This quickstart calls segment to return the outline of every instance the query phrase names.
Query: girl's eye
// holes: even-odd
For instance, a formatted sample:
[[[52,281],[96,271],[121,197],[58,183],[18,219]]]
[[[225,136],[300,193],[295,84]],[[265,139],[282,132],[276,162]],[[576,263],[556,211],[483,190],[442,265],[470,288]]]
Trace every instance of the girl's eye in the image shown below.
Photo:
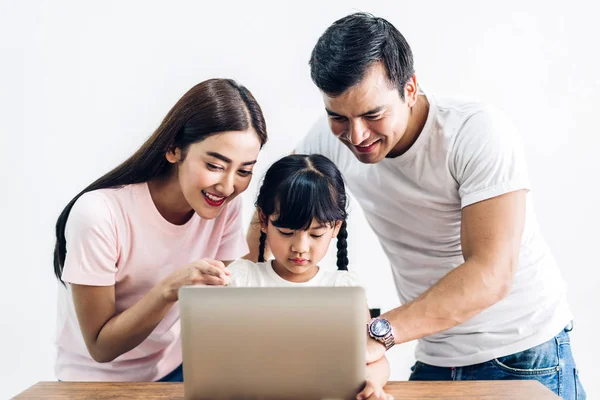
[[[210,163],[206,163],[208,169],[211,170],[215,171],[219,171],[223,170],[223,168],[217,165],[212,164]]]
[[[314,234],[310,235],[314,238],[320,238],[324,236],[324,233],[319,235]]]
[[[254,173],[252,171],[244,170],[239,170],[238,172],[241,176],[246,177],[250,176]]]
[[[283,235],[286,236],[292,236],[293,234],[293,232],[284,232],[278,229],[278,232]]]

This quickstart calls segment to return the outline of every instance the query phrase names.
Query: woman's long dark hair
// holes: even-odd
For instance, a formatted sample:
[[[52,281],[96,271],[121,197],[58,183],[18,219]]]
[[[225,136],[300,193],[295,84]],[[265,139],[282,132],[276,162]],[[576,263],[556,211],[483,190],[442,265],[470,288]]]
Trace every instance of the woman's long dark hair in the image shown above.
[[[145,182],[154,178],[167,175],[172,167],[165,158],[166,152],[178,147],[185,158],[187,146],[201,141],[213,135],[228,131],[244,131],[251,128],[256,132],[262,147],[267,141],[266,126],[261,108],[249,90],[230,79],[211,79],[200,83],[190,89],[175,105],[168,113],[158,128],[134,154],[121,164],[86,187],[69,202],[60,215],[56,224],[56,243],[54,253],[54,272],[57,278],[61,279],[66,253],[65,227],[71,210],[74,204],[83,194],[95,190]]]
[[[347,227],[346,223],[347,213],[347,198],[344,181],[342,175],[333,162],[326,157],[317,154],[309,155],[296,154],[284,157],[276,162],[267,170],[262,183],[256,203],[256,207],[261,210],[268,223],[270,215],[277,214],[277,219],[272,222],[274,226],[295,230],[309,229],[314,218],[321,224],[333,224],[342,220],[342,224],[337,237],[337,265],[339,270],[347,270],[348,261],[347,252]],[[264,255],[266,239],[266,234],[261,231],[258,262],[265,262]]]

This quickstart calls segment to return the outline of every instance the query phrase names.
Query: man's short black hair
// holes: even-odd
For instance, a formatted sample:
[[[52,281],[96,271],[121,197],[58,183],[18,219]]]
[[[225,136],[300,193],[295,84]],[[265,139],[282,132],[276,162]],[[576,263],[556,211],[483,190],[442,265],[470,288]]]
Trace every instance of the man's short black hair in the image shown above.
[[[311,78],[320,90],[331,96],[337,96],[360,82],[370,67],[377,62],[382,62],[387,71],[389,81],[391,85],[399,90],[401,98],[404,99],[404,88],[407,82],[414,74],[413,54],[405,38],[393,25],[386,20],[367,13],[360,12],[349,15],[333,23],[322,35],[313,49],[309,63],[311,70]]]

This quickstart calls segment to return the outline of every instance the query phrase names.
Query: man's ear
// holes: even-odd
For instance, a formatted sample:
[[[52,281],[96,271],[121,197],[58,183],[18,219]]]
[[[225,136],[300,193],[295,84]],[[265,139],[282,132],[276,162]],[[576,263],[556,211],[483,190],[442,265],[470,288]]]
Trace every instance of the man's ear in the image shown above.
[[[414,74],[406,83],[404,89],[405,100],[409,107],[413,107],[417,101],[418,93],[418,87],[416,77]]]

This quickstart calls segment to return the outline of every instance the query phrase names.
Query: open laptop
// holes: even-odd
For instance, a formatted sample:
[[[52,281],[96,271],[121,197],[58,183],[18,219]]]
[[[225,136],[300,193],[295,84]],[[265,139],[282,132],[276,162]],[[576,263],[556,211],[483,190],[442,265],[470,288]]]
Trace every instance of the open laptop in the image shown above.
[[[179,289],[182,337],[184,386],[185,399],[353,399],[363,386],[365,377],[366,323],[367,305],[363,289],[358,287],[342,287],[246,288],[189,286]]]

